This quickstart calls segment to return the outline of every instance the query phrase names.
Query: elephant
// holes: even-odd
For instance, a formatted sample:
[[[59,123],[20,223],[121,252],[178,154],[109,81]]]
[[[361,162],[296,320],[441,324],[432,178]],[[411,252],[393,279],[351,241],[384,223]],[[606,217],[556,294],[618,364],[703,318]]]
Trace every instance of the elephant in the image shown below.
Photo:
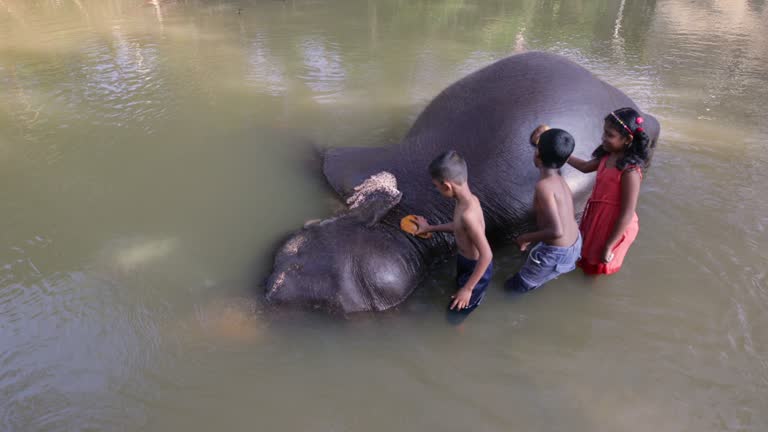
[[[530,132],[541,123],[569,131],[577,143],[573,155],[587,159],[601,140],[604,118],[610,111],[623,107],[639,108],[624,93],[599,79],[586,69],[560,55],[543,52],[526,52],[501,59],[455,82],[436,96],[420,114],[401,142],[385,147],[339,147],[327,149],[322,154],[322,170],[330,186],[349,205],[345,210],[324,220],[307,224],[289,237],[276,253],[272,273],[266,280],[265,295],[268,304],[304,306],[347,314],[368,311],[383,311],[399,305],[416,289],[432,264],[446,258],[456,250],[452,235],[437,234],[428,239],[417,238],[401,230],[400,219],[409,214],[423,215],[433,223],[445,223],[451,219],[454,203],[440,196],[433,186],[428,171],[430,161],[445,150],[454,149],[466,159],[470,188],[481,202],[486,223],[486,234],[492,245],[498,245],[534,228],[532,200],[538,173],[532,159],[534,150],[529,141]],[[561,171],[574,193],[574,203],[578,213],[582,211],[594,180],[565,165]],[[652,116],[643,112],[646,132],[651,138],[651,153],[656,146],[661,124]]]

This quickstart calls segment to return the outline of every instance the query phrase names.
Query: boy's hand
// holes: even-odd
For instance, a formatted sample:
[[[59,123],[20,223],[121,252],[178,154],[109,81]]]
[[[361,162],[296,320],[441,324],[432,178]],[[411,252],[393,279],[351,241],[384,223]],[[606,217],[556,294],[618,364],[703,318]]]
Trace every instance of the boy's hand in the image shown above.
[[[467,308],[471,299],[472,289],[466,286],[460,289],[452,298],[454,299],[451,305],[450,309],[453,310],[453,309],[460,310]]]
[[[428,229],[430,225],[426,219],[422,216],[415,216],[415,219],[417,224],[417,228],[413,235],[417,235],[422,234],[429,232]]]
[[[531,242],[526,240],[524,235],[517,238],[515,240],[519,247],[521,252],[527,250],[527,249]]]

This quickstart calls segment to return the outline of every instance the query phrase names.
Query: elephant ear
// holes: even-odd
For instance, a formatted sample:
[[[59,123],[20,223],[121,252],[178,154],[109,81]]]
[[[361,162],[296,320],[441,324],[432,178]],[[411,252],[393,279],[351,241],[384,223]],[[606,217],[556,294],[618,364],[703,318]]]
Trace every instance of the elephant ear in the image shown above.
[[[392,172],[391,154],[388,148],[372,147],[342,147],[326,149],[323,156],[323,172],[331,187],[342,197],[350,197],[354,192],[354,188],[369,178],[383,171]]]
[[[398,190],[396,177],[392,174],[386,171],[382,171],[368,178],[358,185],[354,187],[352,196],[347,199],[350,211],[353,214],[369,227],[373,226],[377,223],[393,208],[399,203],[402,197],[402,193]]]

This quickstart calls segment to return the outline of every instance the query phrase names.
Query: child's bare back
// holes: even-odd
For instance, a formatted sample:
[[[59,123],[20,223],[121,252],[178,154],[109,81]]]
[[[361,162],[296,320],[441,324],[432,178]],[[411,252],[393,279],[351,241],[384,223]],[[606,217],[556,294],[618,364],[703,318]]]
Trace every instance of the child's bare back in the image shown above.
[[[507,288],[520,292],[530,291],[557,277],[574,269],[580,254],[582,242],[578,226],[576,222],[571,189],[560,174],[560,169],[567,161],[574,149],[574,138],[562,129],[549,129],[543,126],[536,129],[531,137],[531,143],[535,148],[533,162],[540,172],[540,178],[536,184],[533,203],[538,230],[524,234],[516,239],[522,251],[529,250],[529,245],[536,244],[529,252],[526,261],[517,273],[504,284]]]
[[[571,189],[561,175],[554,176],[540,179],[537,183],[535,192],[534,205],[538,227],[544,227],[554,225],[553,229],[558,235],[548,239],[543,239],[544,243],[554,246],[566,247],[573,245],[579,235],[579,228],[576,222]]]

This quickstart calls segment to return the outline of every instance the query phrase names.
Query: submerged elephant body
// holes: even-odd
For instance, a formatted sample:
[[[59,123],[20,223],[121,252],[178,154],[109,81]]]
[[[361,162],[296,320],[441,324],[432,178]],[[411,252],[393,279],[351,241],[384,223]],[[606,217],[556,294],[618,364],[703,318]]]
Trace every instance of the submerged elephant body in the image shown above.
[[[429,162],[446,149],[456,149],[467,160],[470,188],[481,201],[486,219],[487,233],[492,242],[514,237],[532,228],[532,198],[538,171],[532,162],[533,150],[529,143],[530,132],[541,123],[568,130],[576,140],[575,155],[586,159],[601,141],[603,120],[607,113],[622,107],[638,108],[624,93],[597,78],[587,70],[560,56],[538,52],[531,52],[502,59],[458,81],[439,94],[421,113],[400,144],[383,148],[335,148],[325,152],[323,170],[328,182],[339,195],[350,203],[350,209],[340,215],[305,227],[293,235],[277,253],[273,272],[267,283],[267,299],[270,303],[318,306],[348,312],[385,310],[403,302],[418,285],[431,262],[453,252],[453,238],[447,234],[434,235],[430,240],[419,239],[400,231],[399,220],[407,214],[422,214],[433,223],[444,223],[452,217],[453,203],[441,197],[431,183],[427,169]],[[573,191],[577,212],[582,209],[594,179],[565,166],[562,171]],[[660,128],[655,118],[645,113],[647,131],[655,148]]]

